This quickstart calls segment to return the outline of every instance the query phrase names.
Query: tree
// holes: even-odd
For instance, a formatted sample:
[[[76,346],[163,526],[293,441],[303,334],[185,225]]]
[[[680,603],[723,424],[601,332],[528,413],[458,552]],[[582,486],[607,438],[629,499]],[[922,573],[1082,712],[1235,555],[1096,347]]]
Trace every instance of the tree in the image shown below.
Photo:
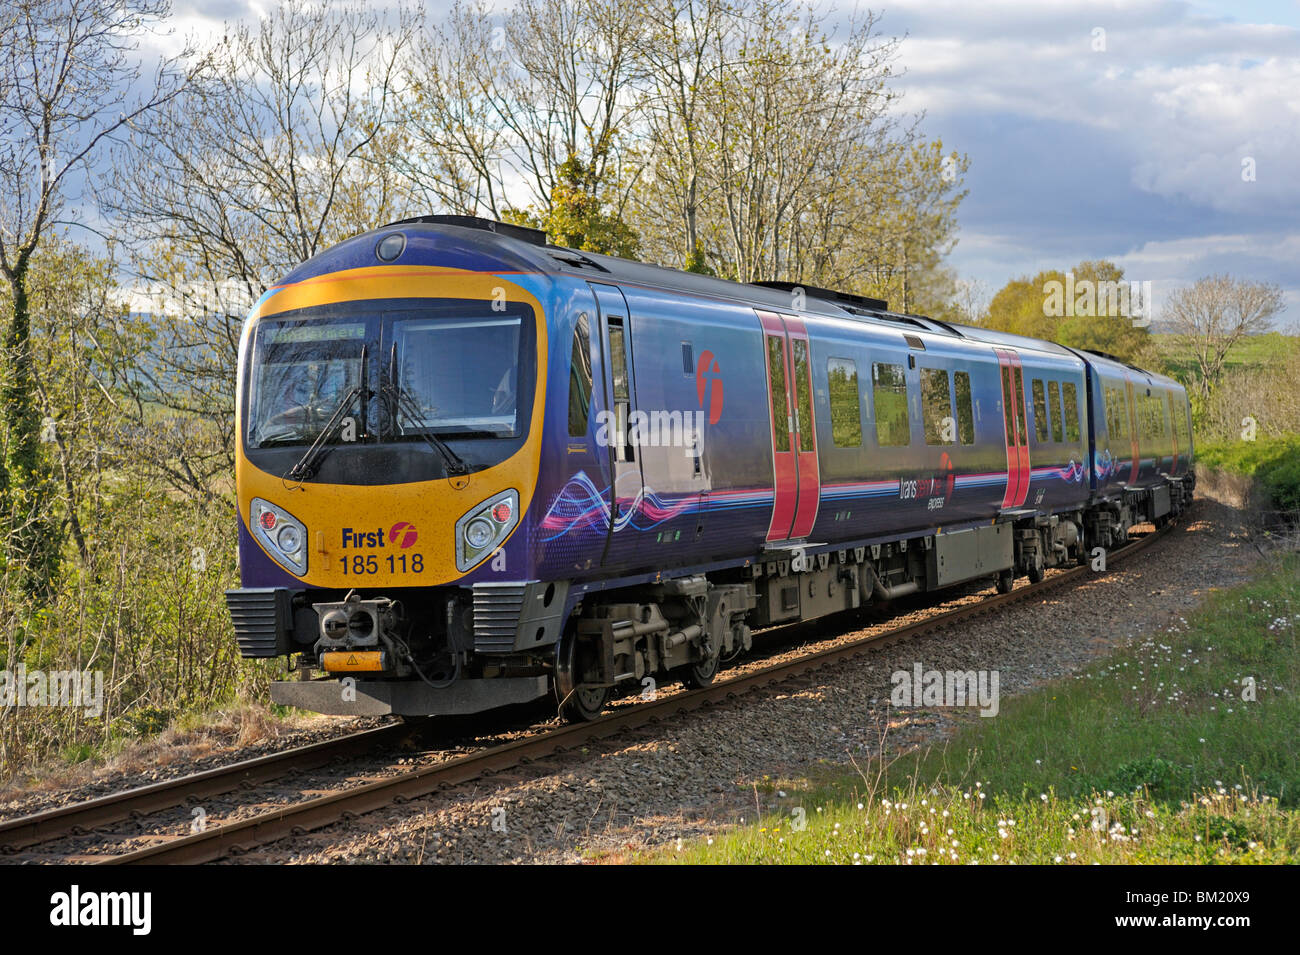
[[[879,38],[872,13],[850,23],[847,33],[833,42],[818,11],[794,0],[748,0],[727,11],[717,65],[707,72],[701,115],[704,124],[708,209],[702,238],[718,273],[742,281],[785,278],[821,285],[835,270],[836,255],[853,231],[859,190],[880,187],[878,158],[894,126],[887,113],[896,96],[887,87],[898,42]]]
[[[395,142],[391,111],[400,60],[414,32],[410,13],[399,12],[392,22],[357,5],[286,0],[254,25],[232,25],[203,55],[202,65],[186,93],[136,126],[132,142],[117,157],[117,176],[108,186],[109,205],[126,227],[135,273],[155,299],[149,307],[161,338],[158,364],[139,375],[135,407],[139,454],[179,490],[208,497],[216,496],[217,479],[233,468],[235,362],[245,314],[261,295],[294,267],[342,239],[400,217],[409,199],[404,182],[386,160]]]
[[[1083,261],[1067,273],[1056,270],[1043,271],[1032,277],[1013,279],[997,292],[989,304],[984,325],[994,329],[1060,343],[1069,347],[1105,352],[1131,363],[1140,363],[1150,347],[1150,335],[1146,327],[1150,303],[1125,280],[1123,270],[1108,260]]]
[[[64,218],[69,191],[88,175],[105,148],[138,121],[170,102],[184,86],[187,77],[175,69],[175,61],[163,61],[145,94],[124,104],[123,93],[142,79],[142,65],[135,53],[140,36],[155,26],[169,11],[165,0],[131,0],[110,4],[95,0],[11,0],[5,6],[5,40],[0,49],[0,272],[8,286],[7,373],[3,389],[4,458],[0,473],[0,497],[6,529],[5,556],[27,594],[39,602],[46,596],[59,559],[59,522],[47,510],[54,486],[49,457],[41,440],[44,425],[36,403],[36,386],[31,347],[31,303],[29,283],[33,260],[50,230],[70,221]]]
[[[414,190],[451,212],[509,218],[547,219],[555,201],[580,180],[583,193],[621,209],[620,187],[625,165],[623,139],[632,109],[633,51],[640,47],[646,21],[643,4],[635,0],[522,0],[501,18],[481,3],[457,1],[441,25],[432,25],[405,59],[402,132],[408,145],[399,164]],[[574,162],[582,164],[576,179]]]
[[[954,152],[945,153],[942,140],[911,142],[907,137],[885,150],[886,167],[875,178],[885,185],[872,198],[876,206],[868,219],[871,224],[856,235],[853,247],[861,250],[857,257],[866,264],[865,274],[857,278],[855,290],[886,300],[904,312],[914,312],[956,320],[959,316],[951,304],[957,293],[956,277],[941,262],[956,244],[956,209],[968,192],[960,187],[969,164],[967,158]]]
[[[1164,323],[1172,326],[1181,343],[1191,352],[1196,366],[1193,372],[1193,384],[1199,402],[1203,404],[1222,378],[1227,354],[1243,337],[1268,331],[1272,318],[1284,307],[1282,292],[1278,285],[1235,279],[1223,274],[1203,277],[1192,285],[1178,289],[1168,297],[1162,310]]]
[[[145,354],[151,341],[148,325],[128,314],[124,296],[117,283],[113,257],[96,255],[56,233],[49,234],[31,262],[28,283],[34,401],[41,420],[41,441],[51,460],[55,477],[45,511],[68,531],[84,564],[101,521],[99,506],[109,469],[126,464],[120,453],[124,406],[134,372],[148,361]],[[0,304],[8,305],[8,289],[0,286]]]
[[[644,190],[648,198],[638,210],[639,219],[652,221],[651,231],[664,238],[655,256],[668,261],[679,261],[686,270],[710,274],[702,233],[702,220],[713,183],[709,170],[712,142],[708,136],[706,92],[720,81],[723,39],[727,29],[729,8],[726,0],[649,0],[649,34],[636,55],[640,116],[645,128],[654,173]]]
[[[992,294],[986,282],[980,279],[958,279],[955,284],[955,292],[952,304],[958,322],[973,325],[983,324],[987,317]]]
[[[652,259],[745,281],[779,279],[877,295],[906,308],[940,309],[953,293],[951,276],[940,264],[955,239],[955,209],[966,193],[960,188],[967,160],[944,152],[941,141],[920,142],[916,120],[905,124],[895,117],[898,94],[890,88],[898,41],[882,37],[871,13],[834,32],[827,15],[803,0],[653,0],[650,10],[651,34],[637,53],[639,157],[647,172],[637,181],[631,219]]]
[[[616,212],[608,211],[606,198],[602,194],[594,163],[585,163],[575,155],[560,166],[548,211],[526,211],[507,209],[504,213],[505,220],[542,229],[554,244],[581,250],[632,258],[637,257],[639,238]]]

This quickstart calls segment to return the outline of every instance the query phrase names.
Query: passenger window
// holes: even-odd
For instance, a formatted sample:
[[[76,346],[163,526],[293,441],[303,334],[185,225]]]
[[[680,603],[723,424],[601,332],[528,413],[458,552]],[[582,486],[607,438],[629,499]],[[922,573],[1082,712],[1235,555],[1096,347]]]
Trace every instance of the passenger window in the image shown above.
[[[613,395],[616,400],[630,400],[627,372],[626,355],[623,329],[621,323],[615,326],[611,318],[609,333],[610,343]]]
[[[920,368],[923,421],[925,440],[928,445],[941,445],[952,444],[955,425],[952,415],[951,399],[948,372],[942,369]]]
[[[1052,441],[1058,443],[1063,442],[1063,434],[1059,385],[1058,381],[1048,381],[1048,400],[1050,408],[1052,435]]]
[[[858,388],[858,378],[855,361],[830,357],[828,365],[829,401],[833,444],[838,447],[860,447],[862,443],[860,412],[861,403]]]
[[[969,373],[962,371],[954,372],[958,436],[961,445],[974,445],[974,429],[970,377]]]
[[[796,428],[798,435],[798,451],[815,451],[815,436],[812,432],[812,418],[808,346],[804,339],[793,339],[791,343],[793,355],[793,372],[795,377],[796,421]]]
[[[568,418],[569,436],[580,437],[586,435],[588,430],[590,400],[593,384],[593,375],[590,354],[589,325],[587,314],[583,313],[578,318],[575,328],[572,348]]]
[[[1002,366],[1001,371],[1003,394],[1003,406],[1005,418],[1004,424],[1007,441],[1014,446],[1016,442],[1016,431],[1014,413],[1011,372],[1009,368]]]
[[[910,444],[910,425],[907,403],[907,388],[903,365],[873,363],[873,398],[878,444],[882,446],[905,446]]]
[[[1036,438],[1039,443],[1046,443],[1048,439],[1048,431],[1047,410],[1043,382],[1039,379],[1032,379],[1032,396],[1034,411],[1034,419]]]
[[[1123,392],[1117,389],[1105,388],[1108,431],[1111,437],[1119,439],[1127,436],[1127,414]]]
[[[1027,446],[1027,433],[1026,414],[1024,404],[1024,395],[1022,369],[1017,366],[1014,370],[1014,392],[1017,404],[1016,413],[1019,446]]]
[[[1080,438],[1079,418],[1076,385],[1072,383],[1066,382],[1063,387],[1066,438],[1070,442],[1078,442]]]
[[[610,346],[610,361],[616,433],[621,439],[615,444],[615,459],[620,462],[635,461],[635,448],[631,441],[630,426],[630,388],[628,376],[628,365],[622,316],[609,316],[608,321],[608,331]]]
[[[786,452],[790,451],[789,416],[785,367],[784,336],[767,336],[767,343],[775,447],[775,451]]]

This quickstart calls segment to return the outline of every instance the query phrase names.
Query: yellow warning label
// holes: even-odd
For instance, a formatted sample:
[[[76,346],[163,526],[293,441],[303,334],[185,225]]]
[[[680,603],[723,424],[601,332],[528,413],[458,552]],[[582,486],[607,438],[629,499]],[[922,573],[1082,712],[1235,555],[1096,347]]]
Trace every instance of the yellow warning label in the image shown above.
[[[383,651],[361,651],[348,653],[340,652],[328,652],[322,655],[322,665],[325,670],[331,672],[347,672],[351,671],[370,672],[378,672],[386,669]]]

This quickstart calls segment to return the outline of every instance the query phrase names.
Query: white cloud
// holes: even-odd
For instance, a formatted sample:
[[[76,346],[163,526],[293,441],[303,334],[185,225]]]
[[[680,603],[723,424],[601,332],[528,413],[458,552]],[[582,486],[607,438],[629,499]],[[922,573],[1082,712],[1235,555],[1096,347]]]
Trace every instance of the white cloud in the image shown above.
[[[978,5],[905,2],[891,8],[896,22],[883,24],[887,32],[905,26],[914,31],[902,44],[904,108],[929,112],[933,129],[941,129],[944,117],[975,113],[1001,113],[1031,119],[1073,123],[1102,133],[1096,148],[1126,155],[1134,186],[1162,197],[1184,197],[1220,210],[1242,211],[1300,203],[1300,50],[1300,30],[1282,26],[1233,23],[1211,19],[1182,3],[1152,2],[1107,9],[1096,4],[1017,2]],[[1241,163],[1246,156],[1255,160],[1256,182],[1242,184]],[[1105,51],[1094,51],[1093,28],[1104,23]]]

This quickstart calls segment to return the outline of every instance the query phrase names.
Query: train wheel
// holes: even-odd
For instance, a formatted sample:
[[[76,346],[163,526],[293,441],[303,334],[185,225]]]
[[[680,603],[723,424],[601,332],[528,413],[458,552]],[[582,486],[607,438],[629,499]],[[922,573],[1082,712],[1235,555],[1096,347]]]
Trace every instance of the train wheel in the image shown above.
[[[570,722],[590,722],[600,717],[609,699],[609,688],[598,688],[578,687],[567,695],[561,707],[562,716]]]
[[[711,685],[720,667],[720,654],[715,654],[708,659],[682,667],[682,681],[685,686],[692,689],[702,688]]]
[[[580,681],[585,662],[581,650],[580,642],[573,631],[569,630],[562,638],[557,649],[555,686],[562,716],[570,722],[588,722],[599,718],[609,699],[611,690],[607,687],[595,687],[583,685]]]
[[[996,586],[997,592],[1003,594],[1010,593],[1014,587],[1014,583],[1015,577],[1013,569],[1006,569],[998,574],[996,578]]]
[[[1041,554],[1036,553],[1027,568],[1027,575],[1031,583],[1036,584],[1044,579],[1044,566]]]

